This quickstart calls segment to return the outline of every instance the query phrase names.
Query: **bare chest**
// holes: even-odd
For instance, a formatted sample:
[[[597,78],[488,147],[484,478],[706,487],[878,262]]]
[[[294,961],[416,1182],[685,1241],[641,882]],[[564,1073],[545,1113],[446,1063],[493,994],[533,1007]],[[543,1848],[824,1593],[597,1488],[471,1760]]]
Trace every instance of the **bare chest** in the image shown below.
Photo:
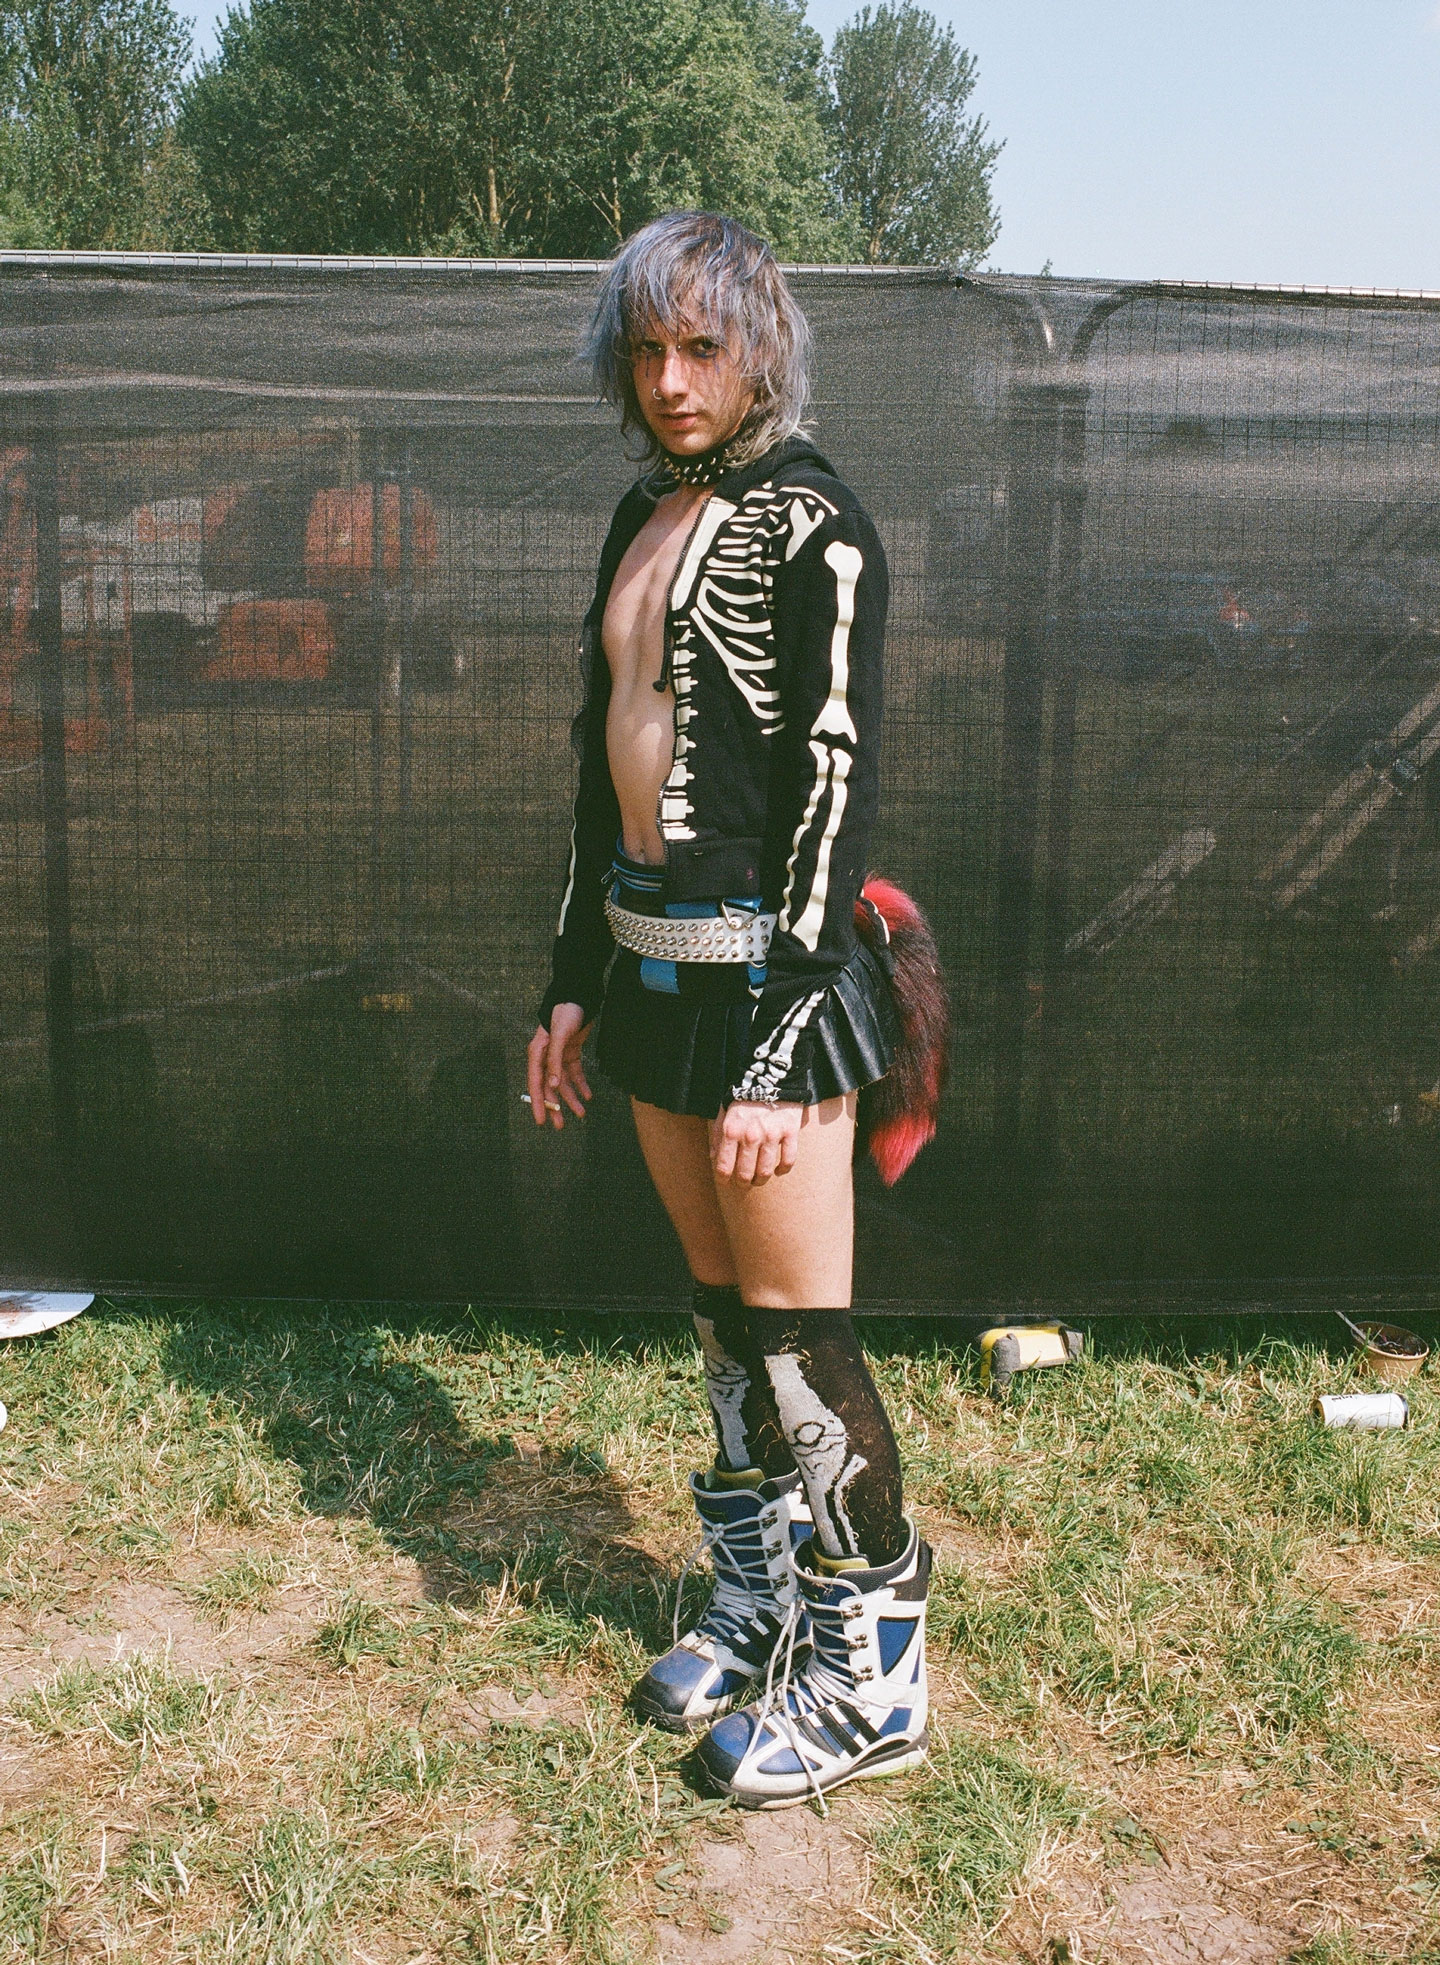
[[[602,624],[602,644],[611,675],[613,694],[624,696],[639,688],[652,688],[660,675],[664,653],[665,621],[669,595],[680,560],[706,492],[683,488],[662,499],[628,548],[614,577]]]

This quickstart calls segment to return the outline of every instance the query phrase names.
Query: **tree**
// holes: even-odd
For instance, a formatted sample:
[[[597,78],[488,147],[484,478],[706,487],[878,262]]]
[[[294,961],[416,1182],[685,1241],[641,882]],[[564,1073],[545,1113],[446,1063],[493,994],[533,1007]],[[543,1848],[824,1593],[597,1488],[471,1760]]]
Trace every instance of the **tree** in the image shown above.
[[[998,235],[999,219],[991,197],[991,179],[1001,146],[987,141],[986,123],[965,113],[976,79],[976,61],[930,13],[906,0],[871,8],[867,5],[836,33],[827,64],[832,94],[831,124],[837,153],[836,180],[842,212],[854,229],[861,256],[869,262],[945,263],[964,269],[980,262]]]
[[[655,211],[690,204],[719,205],[752,222],[788,254],[823,257],[844,237],[833,207],[822,44],[804,25],[802,0],[254,0],[249,11],[229,14],[216,53],[187,90],[180,127],[194,150],[221,244],[238,249],[480,252],[569,256],[605,255]]]
[[[2,224],[32,242],[67,247],[163,246],[204,242],[204,212],[192,163],[176,139],[175,118],[182,76],[190,55],[190,34],[166,0],[34,0],[27,6],[0,8],[7,123],[0,165]]]

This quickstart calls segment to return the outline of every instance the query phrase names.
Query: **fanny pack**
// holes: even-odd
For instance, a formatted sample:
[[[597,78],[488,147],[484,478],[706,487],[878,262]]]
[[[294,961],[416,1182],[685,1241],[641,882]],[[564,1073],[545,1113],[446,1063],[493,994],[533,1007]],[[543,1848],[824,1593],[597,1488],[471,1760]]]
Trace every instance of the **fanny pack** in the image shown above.
[[[746,964],[752,989],[763,987],[768,951],[777,916],[762,912],[759,898],[657,903],[664,871],[617,857],[611,871],[604,906],[606,919],[617,945],[641,956],[641,981],[646,988],[668,994],[679,994],[678,963]],[[653,905],[663,905],[663,913],[625,905],[629,898],[650,899]]]

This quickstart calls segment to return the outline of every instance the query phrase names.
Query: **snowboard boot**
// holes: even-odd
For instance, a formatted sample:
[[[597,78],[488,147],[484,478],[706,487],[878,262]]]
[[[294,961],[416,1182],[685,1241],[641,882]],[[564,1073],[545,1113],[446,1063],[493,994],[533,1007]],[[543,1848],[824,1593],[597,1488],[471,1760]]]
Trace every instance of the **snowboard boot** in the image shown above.
[[[631,1693],[631,1705],[639,1715],[675,1732],[700,1730],[752,1694],[765,1677],[778,1641],[793,1629],[796,1600],[794,1550],[809,1537],[813,1523],[798,1473],[765,1480],[756,1471],[753,1486],[723,1472],[692,1476],[690,1486],[702,1527],[702,1543],[682,1572],[676,1596],[674,1647],[651,1665]],[[688,1570],[708,1551],[715,1581],[708,1603],[693,1629],[679,1635],[680,1600]]]
[[[790,1631],[761,1698],[715,1723],[699,1749],[701,1762],[717,1787],[745,1807],[776,1810],[818,1797],[852,1779],[899,1772],[916,1766],[926,1755],[927,1686],[925,1660],[925,1611],[932,1552],[912,1526],[910,1545],[901,1559],[883,1567],[833,1563],[816,1552],[812,1542],[797,1553],[795,1617],[807,1619],[809,1654],[802,1662],[794,1656]]]

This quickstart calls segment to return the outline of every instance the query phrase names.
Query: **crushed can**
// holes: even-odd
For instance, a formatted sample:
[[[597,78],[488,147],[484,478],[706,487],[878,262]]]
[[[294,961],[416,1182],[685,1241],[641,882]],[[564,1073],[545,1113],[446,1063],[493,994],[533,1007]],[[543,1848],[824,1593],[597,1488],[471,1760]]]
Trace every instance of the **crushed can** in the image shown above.
[[[1081,1333],[1068,1329],[1057,1322],[995,1327],[981,1334],[979,1340],[982,1388],[994,1399],[1002,1399],[1009,1390],[1014,1376],[1019,1371],[1073,1363],[1084,1355],[1084,1339]]]

